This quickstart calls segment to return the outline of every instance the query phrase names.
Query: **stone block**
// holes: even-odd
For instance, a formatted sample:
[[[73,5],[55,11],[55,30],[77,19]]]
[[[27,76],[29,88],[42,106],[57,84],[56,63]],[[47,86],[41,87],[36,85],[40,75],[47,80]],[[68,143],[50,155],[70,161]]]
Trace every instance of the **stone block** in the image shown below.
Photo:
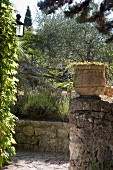
[[[71,99],[70,102],[69,107],[70,113],[73,113],[78,110],[82,110],[83,106],[83,104],[82,100],[78,100],[74,98],[75,99]]]
[[[43,138],[56,138],[56,129],[53,127],[49,128],[35,128],[35,135],[37,136],[41,136]]]
[[[109,103],[108,101],[101,101],[100,106],[101,104],[101,111],[105,113],[111,113],[112,111],[113,103]]]
[[[61,153],[63,153],[68,154],[69,152],[69,139],[67,140],[63,140],[59,138],[57,140],[57,147],[56,152]]]
[[[23,134],[29,136],[33,136],[34,134],[34,130],[33,126],[29,125],[23,128]]]
[[[23,133],[19,133],[15,135],[15,139],[18,145],[19,144],[25,144],[26,142],[26,137],[27,136],[23,135]]]
[[[40,140],[39,144],[39,148],[42,150],[44,150],[46,152],[56,152],[56,139],[52,139],[48,138],[48,140],[46,137],[44,141],[44,139]],[[42,148],[43,149],[41,149],[41,148]]]
[[[21,120],[18,121],[15,130],[17,130],[16,133],[15,138],[17,138],[17,147],[24,149],[29,149],[30,151],[30,148],[36,151],[44,152],[49,151],[47,152],[64,153],[69,154],[69,129],[70,131],[69,123],[59,122],[52,122],[40,121],[22,120],[22,127],[21,124]],[[60,149],[58,150],[57,148],[59,147]],[[61,142],[58,141],[60,140]],[[60,145],[62,146],[57,146]]]
[[[57,137],[60,138],[65,138],[65,139],[69,138],[69,133],[65,130],[67,129],[57,129]]]
[[[21,127],[25,126],[26,122],[25,120],[18,120],[20,119],[16,120],[16,122],[15,122],[18,127],[20,126]]]
[[[51,122],[51,126],[56,129],[58,128],[62,128],[63,126],[63,122]],[[66,124],[67,124],[67,123],[66,122]]]
[[[89,110],[87,111],[92,110],[91,105],[91,101],[83,101],[83,105],[82,110],[86,110],[84,111]]]
[[[44,128],[51,127],[51,124],[53,123],[46,121],[31,121],[32,126],[36,128]]]
[[[33,151],[34,149],[34,145],[30,144],[24,144],[22,149],[29,150]]]
[[[103,119],[104,119],[105,113],[100,111],[101,112],[92,111],[91,114],[92,117],[95,118],[100,119],[98,118]]]
[[[113,122],[113,113],[106,113],[104,117],[104,119],[109,120],[107,121]]]
[[[70,131],[70,127],[71,127],[70,123],[68,123],[62,122],[62,127],[68,131]]]
[[[69,146],[70,154],[70,165],[69,169],[72,170],[88,170],[91,168],[90,164],[90,160],[92,160],[97,168],[97,170],[99,170],[99,165],[100,163],[105,161],[112,160],[113,158],[113,107],[113,103],[109,103],[101,100],[99,99],[87,99],[87,97],[85,101],[84,99],[76,100],[73,100],[73,102],[69,104],[71,109],[70,122],[71,126],[70,131],[70,142]],[[81,100],[82,106],[81,104],[81,109],[77,110],[76,111],[75,106],[79,105],[80,101]]]
[[[45,129],[44,128],[40,128],[38,127],[37,129],[37,126],[34,130],[35,132],[35,136],[44,136],[45,134]]]

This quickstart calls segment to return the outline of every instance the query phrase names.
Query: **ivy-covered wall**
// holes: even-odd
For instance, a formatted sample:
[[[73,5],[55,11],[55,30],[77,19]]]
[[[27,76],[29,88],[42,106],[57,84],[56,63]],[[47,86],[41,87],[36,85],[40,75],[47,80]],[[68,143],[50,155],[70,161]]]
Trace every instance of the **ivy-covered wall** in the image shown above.
[[[16,117],[12,114],[10,112],[10,105],[14,103],[15,99],[16,87],[16,79],[15,77],[17,65],[17,57],[16,53],[17,49],[17,45],[15,33],[15,20],[12,13],[13,9],[9,1],[7,0],[0,0],[0,167],[4,164],[8,162],[11,154],[14,154],[15,150],[12,144],[15,142],[12,136],[14,132],[14,124]]]

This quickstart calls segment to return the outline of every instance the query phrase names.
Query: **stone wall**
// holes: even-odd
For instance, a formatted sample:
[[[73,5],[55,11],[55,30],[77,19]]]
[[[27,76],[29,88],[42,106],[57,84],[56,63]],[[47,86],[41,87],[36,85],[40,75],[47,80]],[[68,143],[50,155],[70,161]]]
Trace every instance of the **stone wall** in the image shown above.
[[[59,122],[55,122],[37,121],[24,120],[20,120],[16,122],[15,132],[16,130],[15,137],[17,143],[17,147],[21,149],[25,149],[30,150],[42,152],[54,152],[58,153],[69,154],[69,134],[70,128],[69,123]]]
[[[70,134],[70,143],[69,147],[70,151],[70,165],[69,170],[92,170],[91,167],[92,163],[95,168],[95,170],[100,170],[104,164],[104,166],[107,166],[113,159],[113,103],[108,103],[107,101],[103,101],[99,99],[79,98],[77,99],[72,99],[70,102],[70,113],[71,111],[70,120],[71,127]],[[111,169],[108,170],[113,170],[113,166],[111,166]],[[112,164],[113,165],[113,161]]]

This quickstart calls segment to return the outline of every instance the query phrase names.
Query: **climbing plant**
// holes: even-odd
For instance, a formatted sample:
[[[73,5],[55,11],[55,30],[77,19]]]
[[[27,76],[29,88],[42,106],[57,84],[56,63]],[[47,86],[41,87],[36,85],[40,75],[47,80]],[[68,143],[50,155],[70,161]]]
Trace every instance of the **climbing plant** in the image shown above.
[[[10,106],[15,102],[16,98],[15,99],[16,87],[16,81],[17,81],[15,77],[17,65],[17,54],[16,56],[17,49],[17,45],[15,33],[15,21],[12,14],[13,10],[12,6],[8,0],[1,0],[0,3],[0,43],[0,92],[0,166],[1,168],[3,164],[5,164],[9,162],[10,155],[14,154],[15,152],[15,148],[11,145],[15,143],[15,141],[13,138],[14,129],[15,121],[16,117],[10,112]]]

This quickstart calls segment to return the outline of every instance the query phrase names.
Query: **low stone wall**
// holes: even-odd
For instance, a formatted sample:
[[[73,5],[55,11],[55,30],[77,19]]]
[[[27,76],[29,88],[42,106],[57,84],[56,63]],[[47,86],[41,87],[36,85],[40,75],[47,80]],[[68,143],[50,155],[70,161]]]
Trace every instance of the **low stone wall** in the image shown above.
[[[16,122],[15,132],[15,138],[17,143],[17,147],[21,149],[25,149],[30,150],[42,152],[53,152],[65,154],[69,154],[69,137],[70,127],[69,123],[59,122],[55,122],[39,121],[21,120],[20,120]]]
[[[95,168],[95,170],[100,170],[104,164],[105,168],[106,167],[108,162],[109,166],[112,160],[112,165],[110,169],[108,170],[113,170],[113,103],[108,103],[107,101],[103,101],[99,99],[77,98],[79,99],[72,99],[70,102],[70,113],[71,111],[70,120],[71,125],[70,136],[70,146],[69,144],[70,152],[70,165],[69,170],[91,170],[91,162]]]

